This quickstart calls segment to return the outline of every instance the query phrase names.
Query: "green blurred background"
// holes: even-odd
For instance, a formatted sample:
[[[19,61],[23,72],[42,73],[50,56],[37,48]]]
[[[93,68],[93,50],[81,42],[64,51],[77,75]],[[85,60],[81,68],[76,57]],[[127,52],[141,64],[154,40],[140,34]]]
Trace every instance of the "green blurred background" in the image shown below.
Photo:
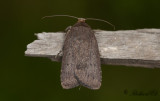
[[[44,32],[48,32],[63,31],[68,26],[73,25],[76,21],[76,19],[61,17],[49,18],[41,21],[41,18],[48,15],[61,14],[66,14],[75,16],[80,17],[87,17],[98,18],[106,20],[110,22],[116,26],[116,30],[121,30],[147,28],[160,28],[160,0],[7,0],[2,2],[0,8],[1,14],[1,32],[0,43],[1,47],[0,64],[0,101],[59,101],[63,100],[68,101],[82,101],[86,100],[97,101],[160,101],[160,69],[150,69],[130,67],[118,66],[102,65],[103,76],[102,85],[100,90],[92,90],[82,87],[81,87],[79,91],[79,87],[73,89],[67,90],[62,89],[60,82],[60,73],[61,63],[53,62],[46,58],[27,57],[23,55],[26,48],[27,44],[33,42],[36,38],[35,33]],[[90,26],[95,29],[112,30],[112,27],[102,22],[90,21],[86,21]]]

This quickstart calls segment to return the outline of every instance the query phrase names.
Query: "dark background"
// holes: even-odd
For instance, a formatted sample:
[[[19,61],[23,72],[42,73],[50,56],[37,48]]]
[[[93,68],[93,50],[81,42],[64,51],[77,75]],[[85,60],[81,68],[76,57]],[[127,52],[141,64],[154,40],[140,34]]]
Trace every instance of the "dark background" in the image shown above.
[[[62,89],[60,82],[60,73],[61,63],[53,62],[47,58],[25,57],[24,54],[27,44],[33,42],[36,38],[35,33],[44,32],[48,32],[63,31],[67,26],[72,25],[76,22],[76,19],[61,17],[49,18],[41,21],[41,18],[48,15],[61,14],[66,14],[75,16],[80,17],[87,17],[98,18],[106,20],[110,22],[116,26],[116,30],[121,30],[147,28],[160,28],[160,0],[42,0],[7,0],[4,2],[1,1],[0,8],[1,14],[0,24],[1,22],[0,44],[1,48],[0,63],[0,101],[57,101],[61,100],[70,101],[82,101],[86,100],[97,101],[154,101],[160,101],[160,69],[150,69],[130,67],[120,66],[116,66],[102,65],[103,76],[102,83],[100,90],[92,90],[82,87],[81,87],[79,91],[79,87],[73,89],[67,90]],[[102,22],[92,21],[87,21],[90,26],[95,29],[112,30],[112,27],[107,24]]]

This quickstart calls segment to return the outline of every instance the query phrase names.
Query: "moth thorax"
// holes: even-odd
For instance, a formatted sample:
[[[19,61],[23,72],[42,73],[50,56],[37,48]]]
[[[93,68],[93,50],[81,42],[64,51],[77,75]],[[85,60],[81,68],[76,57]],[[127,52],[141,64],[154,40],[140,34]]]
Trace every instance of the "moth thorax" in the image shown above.
[[[85,22],[86,19],[84,18],[78,18],[78,22]]]

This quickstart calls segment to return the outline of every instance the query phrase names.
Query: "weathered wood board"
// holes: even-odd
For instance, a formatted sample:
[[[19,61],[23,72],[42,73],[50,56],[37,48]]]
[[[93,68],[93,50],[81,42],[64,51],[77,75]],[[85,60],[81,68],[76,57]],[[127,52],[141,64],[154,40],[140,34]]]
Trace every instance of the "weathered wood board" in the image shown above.
[[[120,65],[131,66],[138,66],[142,67],[153,68],[155,67],[160,68],[160,29],[139,29],[135,30],[127,30],[113,31],[95,30],[95,35],[97,39],[101,57],[102,64]],[[61,57],[55,58],[55,57],[59,52],[62,48],[63,43],[65,38],[65,33],[63,32],[45,32],[36,34],[37,38],[39,39],[27,45],[27,50],[25,51],[25,55],[27,56],[40,57],[46,57],[52,59],[52,61],[61,61]]]

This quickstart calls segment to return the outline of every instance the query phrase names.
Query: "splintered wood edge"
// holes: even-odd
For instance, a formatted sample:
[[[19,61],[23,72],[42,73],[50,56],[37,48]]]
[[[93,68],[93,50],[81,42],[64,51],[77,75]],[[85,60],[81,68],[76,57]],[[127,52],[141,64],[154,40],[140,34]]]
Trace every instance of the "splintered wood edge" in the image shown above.
[[[95,30],[95,35],[97,39],[101,56],[101,63],[103,64],[116,65],[133,66],[137,67],[154,68],[160,68],[160,29],[140,29],[136,30],[129,30],[115,31],[111,31]],[[56,61],[61,62],[62,58],[62,54],[56,58],[55,57],[62,47],[62,44],[64,40],[64,33],[62,32],[54,32],[59,35],[53,34],[55,33],[50,33],[42,32],[44,33],[40,33],[36,34],[39,40],[36,40],[27,46],[27,50],[25,52],[25,56],[38,57],[45,57],[49,58],[53,61]],[[129,52],[128,50],[136,52],[138,53],[135,53]],[[147,47],[142,47],[140,46],[141,44],[146,46]],[[139,54],[141,53],[138,51],[142,51],[143,54]],[[141,58],[137,59],[138,56],[141,56]],[[120,53],[120,54],[121,55],[117,56],[116,55]],[[53,45],[53,47],[52,47],[49,45]],[[56,46],[56,48],[52,48],[55,46]],[[127,57],[128,53],[130,55]],[[145,56],[147,57],[143,57],[143,55]],[[124,41],[125,39],[126,43]],[[128,47],[125,46],[130,46]],[[115,52],[120,52],[118,53]]]

